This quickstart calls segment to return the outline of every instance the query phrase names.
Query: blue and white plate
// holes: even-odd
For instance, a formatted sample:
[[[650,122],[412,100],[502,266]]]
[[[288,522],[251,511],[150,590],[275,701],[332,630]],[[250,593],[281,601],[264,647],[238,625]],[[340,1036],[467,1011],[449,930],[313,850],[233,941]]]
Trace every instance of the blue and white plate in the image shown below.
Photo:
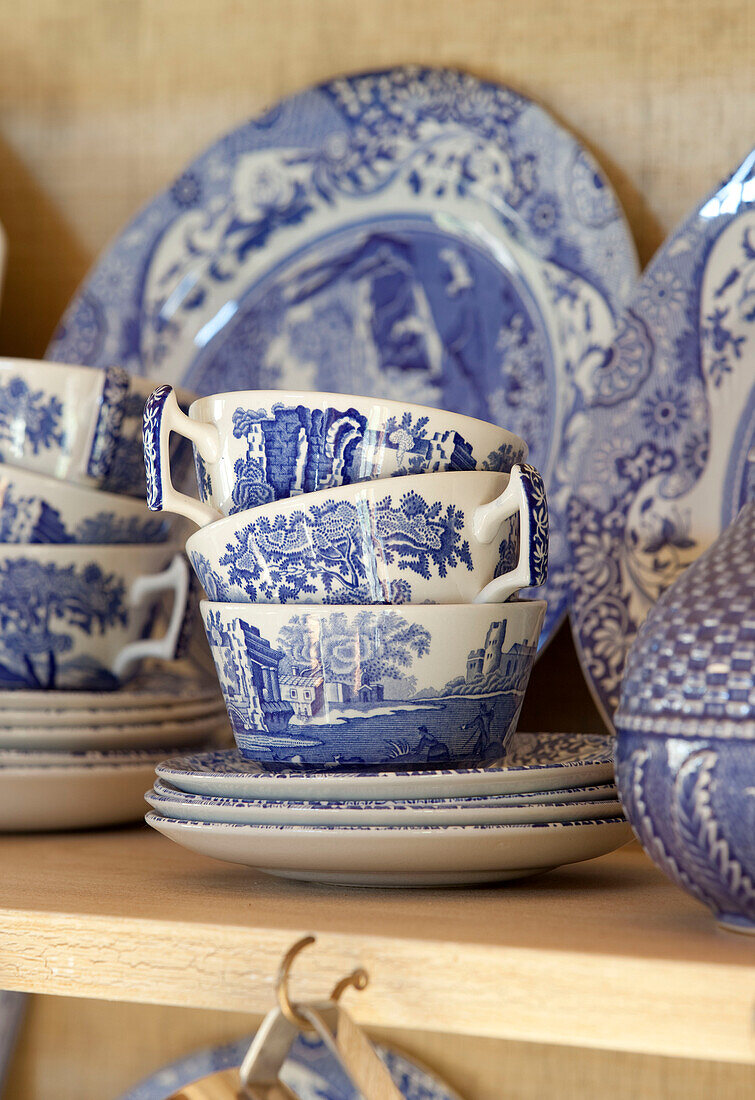
[[[69,306],[47,356],[90,365],[122,364],[130,370],[204,394],[248,388],[291,388],[346,392],[385,397],[456,410],[501,424],[528,440],[531,461],[544,473],[551,509],[551,570],[546,597],[551,608],[542,639],[549,637],[565,610],[569,562],[564,510],[574,481],[568,452],[575,441],[573,378],[611,343],[615,315],[626,300],[638,270],[630,234],[608,181],[587,152],[541,108],[510,89],[454,71],[411,67],[344,77],[293,96],[223,137],[138,215],[103,256]]]
[[[326,799],[336,801],[367,799],[455,798],[479,795],[517,794],[558,790],[613,781],[612,739],[606,736],[582,734],[516,733],[504,760],[482,768],[388,772],[271,772],[244,758],[235,750],[217,750],[173,758],[160,763],[156,770],[160,779],[185,792],[229,798],[283,800]]]
[[[571,821],[619,816],[623,812],[614,787],[613,799],[595,801],[586,796],[581,801],[506,802],[507,796],[477,797],[453,800],[361,800],[339,801],[326,800],[280,801],[223,798],[185,793],[166,786],[158,780],[145,797],[146,802],[159,813],[169,818],[234,824],[327,825],[420,825],[531,824],[538,822]]]
[[[572,622],[585,673],[607,721],[615,711],[627,652],[650,607],[681,571],[716,539],[746,501],[755,499],[755,151],[678,229],[647,268],[619,325],[612,355],[587,358],[575,374],[582,408],[571,417],[575,432],[574,461],[581,474],[567,510],[574,571]]]
[[[610,818],[524,824],[380,826],[335,826],[255,825],[171,819],[155,812],[146,814],[146,823],[183,847],[215,859],[240,864],[280,877],[344,885],[407,887],[411,888],[473,884],[517,879],[606,854],[628,842],[633,834],[623,815]]]
[[[296,1094],[299,1100],[359,1100],[360,1096],[322,1041],[301,1035],[295,1041],[281,1073],[281,1078]],[[197,1052],[176,1061],[143,1081],[125,1095],[120,1100],[166,1100],[179,1090],[207,1075],[240,1066],[252,1040],[251,1036],[242,1040]],[[455,1092],[432,1073],[391,1048],[376,1044],[376,1049],[405,1100],[461,1100]]]

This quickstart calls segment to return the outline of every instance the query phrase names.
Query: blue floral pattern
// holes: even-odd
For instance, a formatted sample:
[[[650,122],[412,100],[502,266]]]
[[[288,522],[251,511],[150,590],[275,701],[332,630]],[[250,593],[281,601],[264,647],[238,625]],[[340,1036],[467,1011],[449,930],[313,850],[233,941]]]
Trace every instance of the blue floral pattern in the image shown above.
[[[105,510],[83,517],[78,517],[74,525],[67,524],[60,510],[41,497],[16,494],[10,485],[4,492],[0,506],[0,543],[54,544],[71,543],[97,545],[151,543],[164,541],[168,534],[168,526],[163,518],[153,517],[121,516]]]
[[[245,524],[226,545],[217,569],[200,553],[189,547],[189,558],[209,598],[215,601],[309,602],[344,603],[404,603],[413,601],[412,578],[445,577],[456,568],[472,573],[473,562],[468,539],[464,538],[465,516],[455,505],[428,500],[412,489],[396,499],[385,493],[375,505],[367,501],[332,500],[271,518],[264,515]],[[536,537],[532,541],[536,577],[547,557],[547,510],[545,514],[545,543]],[[512,557],[507,538],[500,546],[499,572]]]
[[[6,461],[2,450],[3,444],[11,441],[13,432],[19,422],[24,424],[25,443],[36,456],[41,450],[58,449],[64,447],[65,437],[62,422],[63,406],[56,396],[47,396],[44,390],[33,391],[23,377],[13,377],[0,386],[0,461]]]
[[[290,388],[349,391],[358,376],[362,392],[453,409],[503,424],[531,443],[531,461],[543,471],[552,504],[554,535],[546,638],[564,612],[570,565],[563,504],[570,491],[563,456],[579,425],[572,418],[576,380],[586,355],[598,359],[609,343],[614,319],[637,273],[633,247],[613,192],[596,163],[541,108],[511,90],[453,71],[408,67],[338,79],[282,102],[266,115],[239,128],[208,151],[142,213],[98,265],[67,312],[48,354],[94,364],[116,361],[139,373],[192,386],[199,394],[249,388]],[[499,244],[515,262],[501,264]]]
[[[755,153],[685,222],[648,268],[621,323],[612,353],[594,358],[579,376],[580,400],[576,414],[585,424],[571,457],[581,479],[566,508],[573,565],[573,626],[584,669],[607,720],[615,711],[627,653],[642,621],[659,596],[733,518],[746,499],[753,499],[751,444],[755,434],[755,380],[751,366],[755,347],[755,202],[751,200]]]

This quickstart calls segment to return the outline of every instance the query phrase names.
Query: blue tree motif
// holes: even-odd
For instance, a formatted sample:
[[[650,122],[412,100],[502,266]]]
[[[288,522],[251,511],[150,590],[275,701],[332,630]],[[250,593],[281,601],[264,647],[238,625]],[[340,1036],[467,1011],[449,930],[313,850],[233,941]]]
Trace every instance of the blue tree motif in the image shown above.
[[[35,455],[42,449],[62,446],[64,437],[60,422],[63,410],[60,400],[55,395],[46,399],[44,390],[33,391],[22,377],[12,377],[5,385],[0,385],[0,442],[11,440],[15,425],[20,423],[24,425],[24,439]]]
[[[429,503],[413,491],[404,494],[395,507],[388,495],[373,508],[366,502],[334,501],[270,518],[264,515],[237,532],[219,562],[227,568],[228,582],[252,598],[283,602],[316,592],[316,580],[334,602],[354,603],[407,601],[412,595],[409,578],[400,578],[392,590],[384,568],[395,564],[398,569],[429,579],[435,571],[441,578],[460,563],[471,572],[473,565],[468,541],[461,538],[465,517],[455,506]],[[212,574],[208,563],[194,561],[203,584],[219,591],[229,586]]]
[[[380,684],[389,679],[407,679],[415,657],[423,657],[430,651],[431,635],[421,624],[408,622],[399,612],[391,612],[379,618],[371,610],[363,610],[351,619],[343,612],[319,621],[319,631],[313,631],[310,617],[304,614],[294,616],[279,632],[278,643],[289,662],[322,671],[327,680],[344,682],[356,687]]]
[[[73,648],[73,638],[65,627],[75,627],[90,635],[96,628],[102,634],[107,627],[128,622],[124,604],[125,592],[123,583],[116,575],[104,573],[97,564],[91,562],[78,571],[74,565],[63,567],[20,558],[0,562],[0,630],[2,634],[0,645],[0,681],[10,685],[49,689],[56,686],[59,655]]]

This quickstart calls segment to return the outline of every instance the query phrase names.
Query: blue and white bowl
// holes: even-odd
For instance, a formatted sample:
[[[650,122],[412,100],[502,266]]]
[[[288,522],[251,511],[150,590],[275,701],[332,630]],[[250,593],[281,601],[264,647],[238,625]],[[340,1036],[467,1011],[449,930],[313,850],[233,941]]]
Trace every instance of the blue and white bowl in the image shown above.
[[[627,814],[644,848],[666,874],[713,910],[720,923],[735,930],[755,932],[755,568],[755,502],[745,506],[729,529],[662,595],[641,628],[629,656],[616,723],[618,736],[617,773],[620,795]]]
[[[145,497],[146,484],[141,435],[144,405],[155,384],[116,367],[103,369],[21,359],[0,358],[0,461],[78,484]],[[175,453],[175,469],[184,477],[190,468],[191,454],[187,445],[179,443]],[[193,398],[190,394],[181,393],[181,402],[188,403]]]
[[[202,601],[202,616],[240,754],[265,766],[345,770],[384,766],[392,767],[475,765],[501,757],[514,730],[534,659],[545,610],[544,601],[514,601],[499,605],[308,607],[263,606]]]
[[[165,542],[175,532],[177,520],[151,513],[144,502],[129,496],[92,489],[5,464],[0,464],[0,544],[71,543],[104,545]]]
[[[208,396],[194,402],[185,416],[171,386],[161,386],[150,396],[144,415],[144,444],[150,508],[183,514],[201,526],[227,515],[298,494],[391,476],[441,471],[488,470],[505,473],[527,457],[527,445],[519,436],[479,419],[423,406],[358,396],[312,392],[254,390]],[[200,502],[176,491],[172,483],[168,446],[171,432],[193,441]]]
[[[326,604],[502,602],[522,588],[543,584],[547,570],[547,507],[541,477],[532,467],[516,465],[511,474],[479,472],[433,474],[344,486],[270,504],[223,519],[196,531],[187,541],[187,554],[209,598],[222,602]]]
[[[52,689],[102,690],[115,689],[140,660],[149,657],[173,659],[181,639],[190,593],[189,569],[184,557],[168,544],[116,546],[62,545],[7,545],[0,548],[0,689]],[[172,595],[173,603],[167,630],[162,638],[150,638],[154,617],[164,595]]]

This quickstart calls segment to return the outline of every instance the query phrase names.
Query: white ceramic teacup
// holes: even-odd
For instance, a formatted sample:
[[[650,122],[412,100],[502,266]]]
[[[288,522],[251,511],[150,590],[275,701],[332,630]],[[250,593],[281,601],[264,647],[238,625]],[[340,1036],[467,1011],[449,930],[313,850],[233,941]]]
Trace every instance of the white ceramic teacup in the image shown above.
[[[174,546],[158,545],[7,545],[0,547],[0,689],[112,689],[144,657],[173,658],[180,643],[189,600],[190,574],[184,557]],[[166,632],[161,638],[150,638],[153,616],[166,594],[173,594],[173,603]]]
[[[144,496],[146,486],[141,434],[144,405],[155,384],[116,367],[106,369],[13,358],[0,358],[0,461],[76,483],[114,491]],[[191,450],[185,446],[173,457],[184,474]],[[193,395],[180,392],[181,401],[188,407]]]
[[[485,421],[435,408],[345,394],[296,391],[244,391],[201,397],[190,406],[188,417],[181,411],[171,386],[156,388],[145,408],[144,441],[149,507],[179,513],[201,526],[228,514],[303,493],[392,476],[441,471],[484,470],[506,472],[527,458],[527,446],[519,436]],[[168,445],[171,432],[184,436],[193,443],[200,501],[176,491],[172,483]]]
[[[176,530],[176,524],[184,521],[150,512],[144,501],[122,494],[109,493],[63,481],[45,475],[0,463],[0,544],[28,543],[81,543],[98,545],[165,542]]]
[[[501,605],[296,607],[201,602],[201,611],[237,744],[241,754],[268,767],[355,770],[365,767],[476,766],[501,757],[515,728],[534,659],[546,606],[543,601],[513,601]]]
[[[429,474],[343,486],[277,502],[228,517],[200,529],[187,540],[186,551],[209,598],[224,602],[337,604],[502,602],[521,589],[544,583],[547,571],[548,519],[543,481],[535,469],[525,464],[514,466],[511,474],[482,472]]]

